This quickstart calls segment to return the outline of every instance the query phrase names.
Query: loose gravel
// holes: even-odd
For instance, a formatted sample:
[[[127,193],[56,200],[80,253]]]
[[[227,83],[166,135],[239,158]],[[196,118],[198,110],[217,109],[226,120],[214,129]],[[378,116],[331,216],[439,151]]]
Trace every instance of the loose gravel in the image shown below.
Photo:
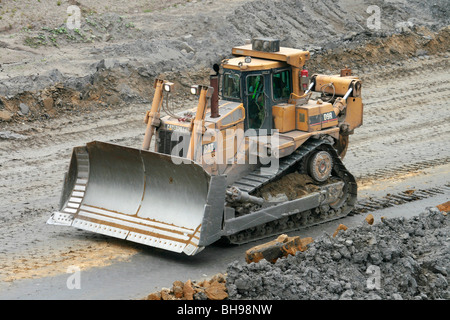
[[[236,261],[228,265],[227,276],[227,288],[230,299],[333,300],[346,300],[350,299],[363,300],[407,300],[450,299],[449,285],[450,259],[450,231],[447,215],[433,207],[417,216],[410,218],[382,218],[381,222],[370,225],[365,221],[359,227],[340,232],[335,237],[325,234],[314,240],[306,251],[278,260],[273,264],[265,260],[259,262],[243,265]]]

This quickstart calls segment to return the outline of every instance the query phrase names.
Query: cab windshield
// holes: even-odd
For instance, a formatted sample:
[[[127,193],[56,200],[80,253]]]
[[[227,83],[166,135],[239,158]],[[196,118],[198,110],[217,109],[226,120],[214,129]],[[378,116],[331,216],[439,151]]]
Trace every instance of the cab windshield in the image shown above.
[[[241,99],[240,79],[240,75],[235,73],[225,73],[223,77],[223,97],[226,98],[237,99]]]

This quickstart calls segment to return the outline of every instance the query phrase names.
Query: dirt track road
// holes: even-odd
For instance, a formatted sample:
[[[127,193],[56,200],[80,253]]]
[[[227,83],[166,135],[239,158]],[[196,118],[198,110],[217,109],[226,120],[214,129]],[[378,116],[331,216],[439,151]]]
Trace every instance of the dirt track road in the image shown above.
[[[53,210],[57,209],[63,176],[69,163],[72,148],[93,140],[107,141],[138,147],[142,140],[145,126],[142,120],[147,106],[134,105],[118,110],[105,110],[82,115],[24,124],[14,124],[8,129],[16,134],[0,139],[0,243],[0,299],[40,297],[39,283],[64,283],[59,287],[54,287],[46,293],[48,298],[72,298],[65,287],[67,267],[75,265],[94,275],[89,287],[79,299],[102,298],[122,299],[135,298],[142,292],[149,292],[164,284],[169,287],[173,281],[184,277],[208,275],[223,271],[226,263],[241,257],[245,247],[225,249],[215,246],[202,252],[202,257],[189,260],[179,256],[73,229],[46,225],[46,221]],[[369,69],[363,76],[364,124],[350,139],[350,147],[344,162],[358,180],[361,200],[413,189],[442,188],[450,183],[450,151],[448,145],[450,138],[450,72],[450,60],[440,55],[408,60],[389,66]],[[101,283],[108,277],[100,273],[105,267],[110,277],[120,270],[131,275],[137,265],[147,265],[153,272],[158,271],[159,277],[147,277],[146,288],[131,288],[122,278],[123,292],[108,292],[108,285],[102,288]],[[450,196],[445,187],[437,199],[448,201]],[[414,203],[409,203],[407,212],[413,214]],[[335,228],[329,224],[323,228]],[[140,277],[133,274],[134,281]]]

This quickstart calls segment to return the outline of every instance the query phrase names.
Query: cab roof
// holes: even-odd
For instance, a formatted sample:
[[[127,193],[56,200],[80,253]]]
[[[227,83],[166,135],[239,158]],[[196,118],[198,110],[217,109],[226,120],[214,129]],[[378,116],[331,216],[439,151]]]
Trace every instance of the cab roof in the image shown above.
[[[288,66],[288,64],[284,62],[280,61],[267,60],[263,59],[255,58],[250,58],[250,62],[246,62],[246,57],[237,57],[226,60],[223,64],[223,69],[228,69],[244,71],[248,71],[267,70],[275,68],[279,68]]]
[[[297,49],[290,48],[284,47],[280,47],[278,51],[274,52],[268,52],[264,51],[254,50],[251,44],[248,45],[240,46],[232,48],[232,54],[236,56],[249,56],[255,58],[277,61],[282,61],[288,64],[298,68],[302,67],[305,63],[310,57],[310,52]]]

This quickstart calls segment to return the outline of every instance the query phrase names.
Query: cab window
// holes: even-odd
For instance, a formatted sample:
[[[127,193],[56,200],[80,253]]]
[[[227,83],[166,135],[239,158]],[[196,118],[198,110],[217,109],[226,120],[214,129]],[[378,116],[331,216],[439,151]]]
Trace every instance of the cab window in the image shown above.
[[[260,129],[264,122],[266,114],[265,107],[264,79],[264,75],[250,75],[246,77],[247,103],[248,101],[248,122],[249,128],[256,129]]]
[[[273,99],[276,100],[282,100],[289,99],[289,97],[292,91],[291,90],[291,79],[290,70],[282,70],[284,71],[280,71],[273,73],[272,77],[273,91]]]
[[[224,74],[223,85],[223,98],[239,99],[241,98],[240,87],[240,77],[238,74],[230,73],[226,73]]]

